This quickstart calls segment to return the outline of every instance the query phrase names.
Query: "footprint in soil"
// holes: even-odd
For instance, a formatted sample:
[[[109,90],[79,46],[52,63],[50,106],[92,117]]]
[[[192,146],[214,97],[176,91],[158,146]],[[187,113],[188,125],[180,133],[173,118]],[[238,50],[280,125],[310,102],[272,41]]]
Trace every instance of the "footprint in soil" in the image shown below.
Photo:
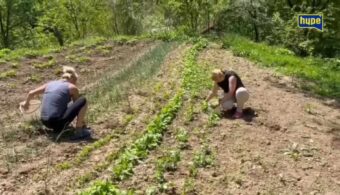
[[[250,122],[254,119],[252,118],[258,117],[258,116],[257,112],[253,109],[249,107],[243,109],[243,120],[245,120],[246,122]],[[236,110],[236,107],[233,107],[231,110],[227,111],[221,113],[223,118],[232,119],[234,119],[231,117],[235,114]]]

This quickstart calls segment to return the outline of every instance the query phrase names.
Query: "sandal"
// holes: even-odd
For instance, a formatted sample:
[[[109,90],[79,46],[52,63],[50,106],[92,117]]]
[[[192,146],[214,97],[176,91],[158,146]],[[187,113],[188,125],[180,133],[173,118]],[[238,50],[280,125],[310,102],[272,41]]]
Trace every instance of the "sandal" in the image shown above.
[[[239,112],[237,110],[233,116],[233,119],[239,119],[243,118],[243,112]]]

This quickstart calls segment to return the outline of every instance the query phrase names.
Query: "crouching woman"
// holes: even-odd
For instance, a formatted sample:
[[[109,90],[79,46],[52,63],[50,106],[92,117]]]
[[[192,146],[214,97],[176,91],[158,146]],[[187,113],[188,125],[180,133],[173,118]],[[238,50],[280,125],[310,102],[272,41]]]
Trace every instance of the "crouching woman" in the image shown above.
[[[207,98],[206,101],[210,101],[213,97],[217,95],[219,89],[222,89],[224,93],[223,92],[223,97],[221,98],[219,102],[223,111],[226,111],[232,109],[235,103],[236,103],[237,108],[235,113],[232,118],[238,119],[243,117],[243,109],[244,105],[249,98],[249,94],[247,90],[242,82],[240,78],[235,72],[231,71],[227,71],[219,69],[214,69],[216,70],[213,70],[211,79],[214,81],[214,86],[211,92]]]
[[[76,118],[75,134],[70,139],[80,139],[85,138],[90,136],[90,132],[86,125],[85,120],[85,116],[87,108],[87,103],[85,97],[80,97],[79,90],[76,85],[78,78],[78,76],[74,68],[65,66],[63,68],[63,74],[60,80],[51,81],[35,89],[30,91],[27,96],[26,101],[21,104],[23,109],[28,109],[30,104],[30,100],[36,95],[43,94],[42,100],[41,111],[41,120],[44,125],[48,128],[52,129],[56,132],[60,132],[64,129]],[[72,104],[68,104],[72,101]]]

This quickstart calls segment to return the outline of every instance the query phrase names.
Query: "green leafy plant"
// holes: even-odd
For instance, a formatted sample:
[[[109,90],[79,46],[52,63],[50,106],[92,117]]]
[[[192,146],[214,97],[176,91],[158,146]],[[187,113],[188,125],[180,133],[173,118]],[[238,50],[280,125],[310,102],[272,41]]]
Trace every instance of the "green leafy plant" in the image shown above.
[[[164,173],[167,171],[175,171],[177,168],[177,163],[181,160],[179,151],[175,150],[176,151],[171,151],[157,161],[156,168],[156,178],[159,183],[163,183],[165,182]]]
[[[178,129],[176,135],[177,142],[178,140],[180,143],[179,147],[182,149],[184,149],[188,147],[189,134],[186,130],[181,128],[182,129]]]
[[[213,164],[214,160],[212,152],[210,148],[206,145],[204,146],[203,146],[199,152],[195,154],[194,159],[194,166],[197,167],[206,167]]]
[[[213,127],[217,126],[220,119],[220,115],[219,114],[215,112],[211,112],[209,115],[208,122],[208,127]]]
[[[84,192],[80,193],[80,195],[132,195],[135,193],[132,191],[126,191],[118,189],[116,186],[108,182],[102,181],[97,181],[97,182]]]

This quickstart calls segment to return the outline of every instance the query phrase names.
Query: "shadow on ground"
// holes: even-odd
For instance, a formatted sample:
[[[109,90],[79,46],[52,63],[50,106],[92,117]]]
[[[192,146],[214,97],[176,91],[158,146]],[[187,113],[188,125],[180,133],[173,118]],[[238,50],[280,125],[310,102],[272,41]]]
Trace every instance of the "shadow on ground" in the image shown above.
[[[258,116],[257,112],[252,108],[248,107],[244,109],[243,108],[243,113],[244,115],[242,119],[247,122],[252,122],[254,118]],[[228,119],[232,119],[233,121],[233,117],[231,117],[235,114],[236,110],[236,107],[234,107],[234,108],[228,111],[224,112],[221,113],[222,117]]]
[[[72,127],[70,127],[68,128],[62,132],[56,132],[52,130],[44,128],[42,128],[38,129],[40,135],[44,135],[48,137],[47,138],[54,142],[60,143],[61,142],[75,143],[82,142],[87,142],[91,143],[96,141],[98,140],[91,137],[84,139],[75,140],[71,140],[70,137],[74,135],[74,130],[76,130]]]

